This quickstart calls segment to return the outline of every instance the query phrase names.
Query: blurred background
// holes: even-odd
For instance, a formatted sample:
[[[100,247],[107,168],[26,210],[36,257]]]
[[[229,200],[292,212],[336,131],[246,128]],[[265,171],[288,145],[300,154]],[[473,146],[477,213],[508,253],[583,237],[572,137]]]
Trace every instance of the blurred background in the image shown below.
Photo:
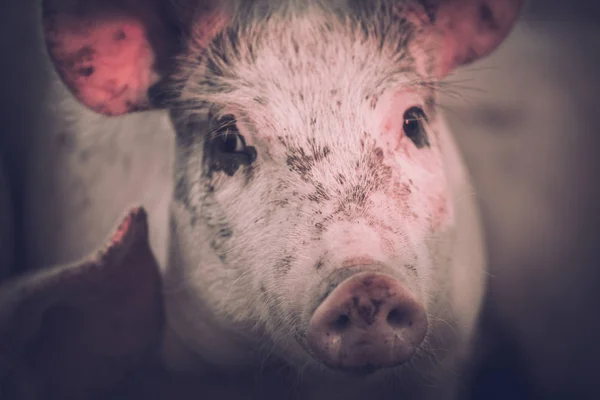
[[[476,399],[600,399],[600,251],[597,247],[600,210],[600,157],[600,2],[579,0],[532,0],[512,35],[495,54],[450,76],[441,102],[474,178],[484,217],[491,265],[489,291],[483,325],[492,334],[492,353],[481,368],[473,394]],[[52,75],[41,44],[38,0],[1,0],[0,24],[0,224],[0,279],[12,272],[75,260],[97,248],[129,205],[142,201],[151,211],[151,238],[161,263],[165,258],[164,238],[160,232],[167,222],[172,137],[167,119],[162,113],[106,119],[91,114],[67,97],[63,87],[50,79]]]
[[[600,398],[600,371],[596,368],[600,355],[600,290],[600,250],[598,246],[600,175],[598,152],[600,148],[599,78],[600,46],[600,3],[589,1],[551,1],[530,1],[520,23],[507,42],[489,58],[464,69],[448,79],[450,90],[444,101],[449,119],[470,167],[482,206],[489,245],[491,269],[486,327],[504,334],[481,382],[488,393],[480,398],[584,399]],[[486,385],[491,381],[501,385]]]

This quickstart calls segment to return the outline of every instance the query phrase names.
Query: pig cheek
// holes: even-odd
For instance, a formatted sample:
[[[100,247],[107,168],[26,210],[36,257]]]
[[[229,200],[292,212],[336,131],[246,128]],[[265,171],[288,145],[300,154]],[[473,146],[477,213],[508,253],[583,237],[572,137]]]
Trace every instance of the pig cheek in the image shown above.
[[[395,210],[402,219],[403,223],[413,227],[412,230],[430,230],[434,232],[442,230],[452,223],[453,209],[445,177],[437,159],[431,151],[421,150],[423,154],[412,158],[410,168],[406,157],[400,156],[406,162],[399,164],[399,169],[403,165],[405,175],[395,182],[389,195],[395,200]],[[409,169],[420,170],[418,174],[410,174]]]
[[[79,100],[87,104],[91,104],[93,111],[119,114],[145,108],[147,104],[146,88],[158,81],[158,75],[152,71],[154,61],[154,54],[147,41],[142,23],[133,19],[112,20],[99,23],[88,21],[74,21],[67,17],[56,17],[48,22],[49,29],[47,34],[49,51],[53,58],[60,61],[57,65],[59,73],[67,85],[73,88],[74,94]]]
[[[435,231],[445,228],[452,222],[453,210],[448,194],[449,192],[446,184],[441,157],[437,148],[435,138],[430,138],[431,147],[418,149],[409,138],[403,135],[396,135],[396,139],[387,134],[386,140],[389,148],[394,149],[388,153],[392,153],[400,165],[412,164],[416,169],[421,169],[428,178],[411,177],[405,182],[395,185],[395,196],[400,202],[412,200],[417,203],[423,201],[422,205],[431,222],[431,228]],[[418,218],[412,207],[410,210],[403,210],[403,215],[410,221]],[[424,188],[423,195],[424,199],[420,200],[411,195],[413,191],[418,191],[416,186]]]
[[[451,225],[453,221],[453,209],[452,205],[448,196],[444,194],[440,194],[432,199],[431,204],[431,227],[434,232],[439,232],[443,231]]]

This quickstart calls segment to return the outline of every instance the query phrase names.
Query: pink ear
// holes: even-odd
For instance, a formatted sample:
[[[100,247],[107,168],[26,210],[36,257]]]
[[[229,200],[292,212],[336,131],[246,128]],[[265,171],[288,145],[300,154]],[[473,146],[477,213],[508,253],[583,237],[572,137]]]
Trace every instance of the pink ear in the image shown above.
[[[439,61],[438,77],[443,77],[456,68],[486,56],[497,48],[505,39],[511,31],[519,15],[525,0],[421,0],[426,6],[430,12],[434,29],[442,37],[441,57]]]
[[[49,54],[60,76],[79,101],[93,110],[108,115],[118,115],[148,107],[147,89],[159,79],[156,68],[162,58],[168,58],[173,48],[173,36],[160,16],[159,8],[154,0],[44,0],[44,25],[46,42]]]
[[[107,115],[117,115],[149,108],[148,89],[162,78],[165,71],[170,69],[175,55],[182,49],[180,33],[189,33],[193,28],[195,42],[207,42],[208,38],[197,35],[215,33],[210,16],[223,2],[212,0],[44,0],[44,30],[48,52],[61,78],[78,100],[92,110]]]

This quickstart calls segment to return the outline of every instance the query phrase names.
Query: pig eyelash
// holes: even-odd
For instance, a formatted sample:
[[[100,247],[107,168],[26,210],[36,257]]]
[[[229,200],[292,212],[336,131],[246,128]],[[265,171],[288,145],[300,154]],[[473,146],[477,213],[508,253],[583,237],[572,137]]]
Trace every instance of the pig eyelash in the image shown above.
[[[229,176],[233,176],[242,165],[250,166],[256,160],[257,154],[255,147],[247,145],[245,139],[239,132],[236,126],[234,117],[230,115],[226,115],[219,119],[213,119],[211,114],[208,114],[212,124],[217,126],[211,130],[211,134],[207,135],[205,141],[205,160],[208,173],[222,171]]]
[[[429,141],[428,141],[424,125],[428,120],[426,115],[422,108],[417,106],[413,106],[406,110],[403,116],[403,133],[413,142],[418,149],[426,146],[429,147]]]
[[[221,141],[221,151],[227,153],[239,153],[244,152],[247,148],[245,138],[240,133],[237,127],[234,117],[230,115],[226,115],[217,122],[219,126],[214,132],[213,139]]]

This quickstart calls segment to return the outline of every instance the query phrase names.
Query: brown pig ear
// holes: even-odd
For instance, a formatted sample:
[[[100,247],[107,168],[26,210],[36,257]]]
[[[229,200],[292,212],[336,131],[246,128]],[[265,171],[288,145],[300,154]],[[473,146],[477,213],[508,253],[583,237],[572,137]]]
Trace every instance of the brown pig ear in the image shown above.
[[[4,283],[0,289],[0,398],[10,400],[41,399],[83,399],[90,398],[117,383],[150,355],[160,337],[163,321],[160,270],[149,246],[147,216],[142,207],[131,211],[118,228],[105,248],[87,260],[70,265],[45,268]]]
[[[441,38],[439,50],[441,54],[438,65],[438,76],[443,77],[459,66],[465,65],[486,56],[496,49],[506,38],[511,31],[526,0],[420,0],[426,9],[429,18],[434,30]]]
[[[43,22],[46,46],[50,57],[60,77],[77,99],[90,109],[105,115],[118,115],[151,108],[147,90],[162,78],[167,70],[171,69],[174,57],[182,50],[183,33],[190,30],[182,24],[203,23],[191,19],[198,17],[198,13],[208,12],[219,2],[212,0],[43,0]]]

